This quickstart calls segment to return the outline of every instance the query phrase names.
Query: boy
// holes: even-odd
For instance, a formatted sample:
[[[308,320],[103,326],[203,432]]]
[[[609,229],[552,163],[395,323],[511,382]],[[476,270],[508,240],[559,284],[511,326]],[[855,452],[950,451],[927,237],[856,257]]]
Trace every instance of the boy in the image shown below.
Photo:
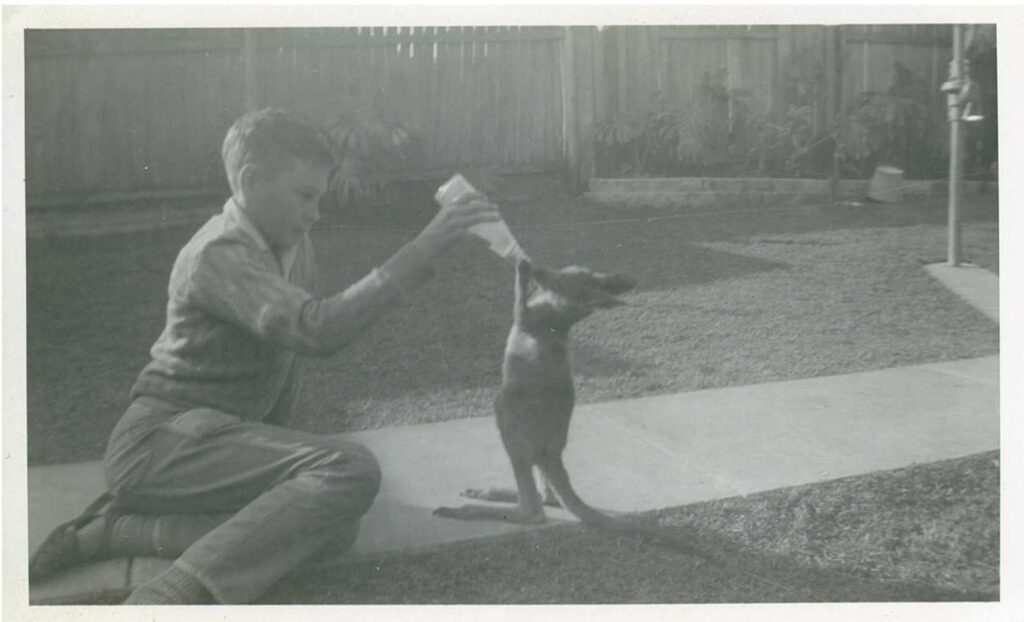
[[[360,445],[285,429],[299,385],[299,355],[327,355],[336,351],[433,276],[430,262],[472,225],[499,220],[497,209],[479,195],[441,209],[421,233],[378,268],[337,295],[320,299],[310,294],[315,278],[309,230],[318,217],[318,201],[325,191],[333,161],[329,148],[315,128],[270,108],[245,115],[230,128],[221,153],[232,192],[221,213],[206,223],[182,249],[171,272],[166,326],[151,350],[152,361],[143,369],[131,391],[131,404],[111,434],[104,461],[109,492],[78,518],[61,526],[43,543],[30,562],[30,578],[43,577],[74,563],[109,556],[157,556],[177,558],[167,571],[135,589],[125,604],[246,603],[255,599],[291,569],[315,555],[343,552],[355,539],[359,522],[378,492],[381,472],[373,456]]]

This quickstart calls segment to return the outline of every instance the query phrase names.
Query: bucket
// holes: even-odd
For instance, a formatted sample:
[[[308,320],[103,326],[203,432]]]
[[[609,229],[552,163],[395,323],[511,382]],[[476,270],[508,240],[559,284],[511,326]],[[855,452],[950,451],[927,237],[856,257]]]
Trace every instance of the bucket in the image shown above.
[[[868,198],[880,202],[890,203],[902,200],[903,174],[903,170],[892,166],[878,166],[870,183],[868,193]]]

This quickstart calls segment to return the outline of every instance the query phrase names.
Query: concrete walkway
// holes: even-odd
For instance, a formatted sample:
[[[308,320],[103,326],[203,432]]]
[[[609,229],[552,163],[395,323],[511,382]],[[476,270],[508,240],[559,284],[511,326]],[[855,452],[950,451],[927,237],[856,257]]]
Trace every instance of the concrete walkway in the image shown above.
[[[596,506],[623,511],[640,511],[705,501],[962,456],[999,448],[998,356],[843,375],[582,405],[574,418],[566,462],[580,495]],[[415,549],[512,531],[517,527],[485,523],[465,523],[433,517],[433,508],[465,502],[457,493],[466,488],[511,485],[512,477],[491,417],[346,434],[374,450],[386,474],[379,499],[364,520],[355,555]],[[34,548],[56,524],[74,515],[103,488],[99,463],[38,467],[29,470],[30,545]],[[81,567],[32,587],[32,602],[42,603],[139,583],[167,566],[167,560],[118,560]],[[553,511],[554,519],[572,519],[561,511]]]

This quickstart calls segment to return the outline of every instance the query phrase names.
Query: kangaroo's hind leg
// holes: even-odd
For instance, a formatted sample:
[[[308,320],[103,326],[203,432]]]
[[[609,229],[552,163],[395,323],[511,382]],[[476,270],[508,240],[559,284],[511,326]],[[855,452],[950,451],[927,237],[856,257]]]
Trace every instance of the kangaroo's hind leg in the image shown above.
[[[491,488],[486,490],[470,488],[463,491],[460,495],[464,497],[491,502],[515,504],[519,502],[519,493],[518,489],[508,488]],[[543,505],[553,507],[562,507],[553,488],[547,477],[540,473],[539,476],[543,483],[542,487],[544,491],[543,498]]]
[[[543,501],[537,488],[530,462],[524,458],[510,454],[518,491],[512,491],[518,502],[518,506],[513,509],[497,506],[474,504],[466,504],[459,507],[440,507],[433,513],[438,516],[463,520],[493,520],[524,524],[532,524],[543,523],[546,519],[543,508]]]

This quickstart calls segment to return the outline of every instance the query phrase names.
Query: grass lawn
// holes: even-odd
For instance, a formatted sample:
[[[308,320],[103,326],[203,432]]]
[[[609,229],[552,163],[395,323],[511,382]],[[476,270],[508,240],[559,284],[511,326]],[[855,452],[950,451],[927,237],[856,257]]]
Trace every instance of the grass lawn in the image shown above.
[[[988,452],[958,459],[665,510],[637,517],[639,521],[666,529],[718,555],[721,567],[652,547],[631,537],[612,535],[569,524],[447,546],[429,553],[384,555],[322,572],[308,571],[286,579],[265,596],[264,603],[340,604],[345,603],[409,604],[710,603],[893,601],[999,601],[999,452]]]
[[[569,199],[509,207],[505,213],[525,249],[539,262],[555,266],[572,263],[634,275],[640,284],[629,305],[589,319],[577,328],[573,342],[580,402],[835,374],[925,362],[989,355],[998,352],[998,327],[932,279],[920,265],[945,259],[945,200],[918,201],[900,205],[680,213],[666,210],[616,210]],[[127,392],[162,327],[168,273],[177,252],[193,229],[169,230],[73,239],[30,240],[27,249],[28,452],[30,465],[100,458],[109,431],[126,406]],[[345,431],[486,415],[500,376],[500,357],[511,318],[512,272],[472,238],[438,261],[438,278],[337,357],[312,361],[294,425],[314,431]],[[315,234],[325,292],[340,289],[386,258],[428,219],[430,208],[354,213],[343,219],[331,216]],[[965,258],[998,272],[998,221],[993,199],[972,197],[965,211]]]

